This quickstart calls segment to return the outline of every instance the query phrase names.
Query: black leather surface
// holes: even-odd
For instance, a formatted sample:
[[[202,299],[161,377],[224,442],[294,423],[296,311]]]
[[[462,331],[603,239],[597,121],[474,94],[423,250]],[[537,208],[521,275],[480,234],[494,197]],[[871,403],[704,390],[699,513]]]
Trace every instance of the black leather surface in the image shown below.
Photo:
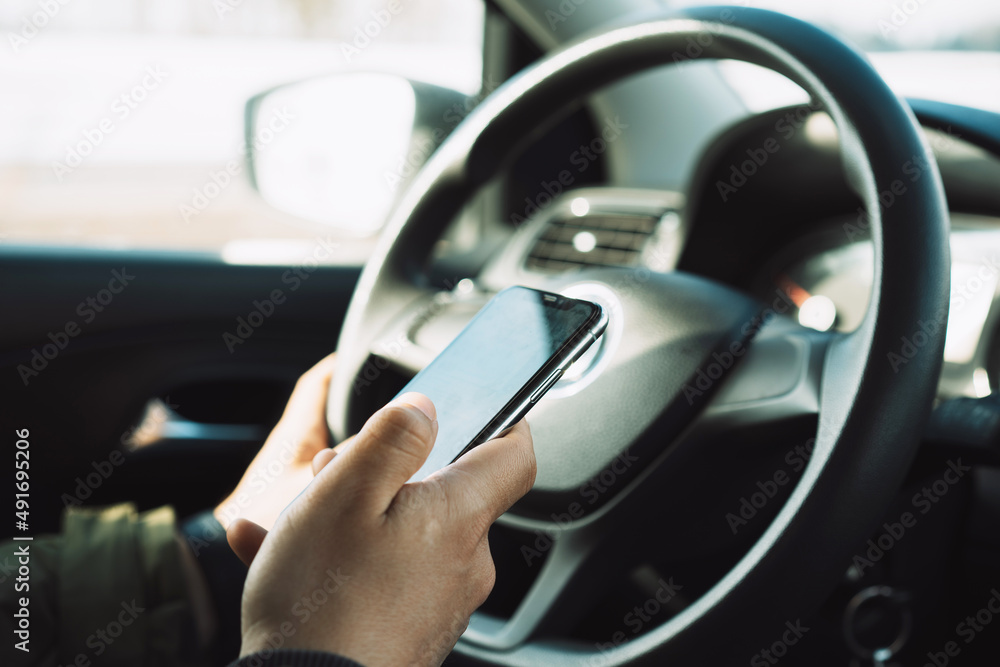
[[[907,102],[923,125],[951,134],[980,147],[1000,158],[1000,114],[994,112],[930,100],[907,98]]]

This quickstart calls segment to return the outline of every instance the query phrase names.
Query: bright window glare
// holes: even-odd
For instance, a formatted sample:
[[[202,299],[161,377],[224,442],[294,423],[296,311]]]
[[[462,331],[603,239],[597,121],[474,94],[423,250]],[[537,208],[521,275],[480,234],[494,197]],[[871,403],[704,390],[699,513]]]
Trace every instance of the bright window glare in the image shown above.
[[[829,0],[755,0],[751,2],[733,2],[782,12],[820,25],[867,52],[876,69],[900,96],[932,99],[1000,112],[1000,3],[995,0]],[[721,73],[735,89],[751,111],[757,112],[808,101],[804,91],[790,81],[770,70],[741,62],[722,62]],[[675,7],[715,4],[690,0],[673,0],[667,3]]]
[[[827,28],[868,51],[928,49],[997,51],[1000,47],[1000,4],[994,0],[734,0],[731,4],[774,10],[804,19]],[[674,7],[683,7],[720,4],[701,0],[667,0],[665,4]]]
[[[415,105],[413,89],[402,79],[370,73],[358,73],[296,84],[267,96],[257,115],[264,120],[290,114],[293,118],[288,127],[259,152],[255,160],[257,180],[263,196],[278,207],[307,219],[320,221],[361,234],[372,234],[380,228],[395,200],[385,176],[395,169],[395,158],[406,154],[411,138]]]
[[[374,71],[392,73],[473,94],[480,89],[484,8],[478,0],[405,0],[396,14],[387,13],[388,0],[81,0],[52,4],[51,16],[45,14],[37,0],[5,0],[0,5],[0,85],[4,92],[0,121],[7,131],[0,133],[0,228],[6,243],[182,248],[217,250],[231,240],[244,238],[311,237],[331,231],[269,208],[250,188],[243,163],[244,106],[248,98],[278,85],[335,72]],[[208,201],[195,218],[179,212],[196,201]]]

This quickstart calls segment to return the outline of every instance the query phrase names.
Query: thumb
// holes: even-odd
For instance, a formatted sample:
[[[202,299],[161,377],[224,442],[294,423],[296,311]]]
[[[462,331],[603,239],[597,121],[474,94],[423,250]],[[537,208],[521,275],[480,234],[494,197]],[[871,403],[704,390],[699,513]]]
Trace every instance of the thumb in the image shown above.
[[[263,527],[247,519],[237,518],[230,525],[227,531],[227,540],[234,552],[246,566],[250,566],[257,554],[264,539],[268,533]]]
[[[334,449],[326,448],[319,451],[313,458],[311,463],[313,475],[318,475],[321,470],[336,456],[337,452]]]
[[[438,430],[434,405],[428,397],[418,393],[408,393],[399,397],[374,414],[350,443],[317,477],[320,484],[336,493],[372,506],[379,514],[384,513],[404,484],[420,469],[432,449]]]

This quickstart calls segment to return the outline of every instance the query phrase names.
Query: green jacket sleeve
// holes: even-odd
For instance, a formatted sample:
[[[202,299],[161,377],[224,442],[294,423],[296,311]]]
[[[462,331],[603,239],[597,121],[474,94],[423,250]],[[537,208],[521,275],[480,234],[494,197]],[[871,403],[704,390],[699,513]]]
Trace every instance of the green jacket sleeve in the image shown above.
[[[14,649],[14,664],[53,667],[57,665],[82,665],[154,667],[201,664],[188,600],[172,508],[166,507],[139,514],[130,503],[106,508],[69,508],[63,518],[63,533],[24,542],[12,542],[0,545],[0,564],[8,581],[0,588],[1,628],[5,637],[14,636],[19,597],[29,597],[30,638],[27,652]],[[26,544],[30,555],[29,590],[18,592],[10,580],[17,576],[18,561]]]

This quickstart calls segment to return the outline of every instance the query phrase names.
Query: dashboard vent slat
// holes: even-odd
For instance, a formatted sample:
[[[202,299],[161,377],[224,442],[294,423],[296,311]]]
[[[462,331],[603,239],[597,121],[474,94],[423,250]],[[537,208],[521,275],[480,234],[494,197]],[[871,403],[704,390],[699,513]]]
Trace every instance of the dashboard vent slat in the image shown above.
[[[643,248],[654,232],[659,218],[650,215],[614,213],[577,216],[566,215],[554,218],[537,238],[526,260],[527,269],[556,272],[586,267],[625,267],[637,265]]]

